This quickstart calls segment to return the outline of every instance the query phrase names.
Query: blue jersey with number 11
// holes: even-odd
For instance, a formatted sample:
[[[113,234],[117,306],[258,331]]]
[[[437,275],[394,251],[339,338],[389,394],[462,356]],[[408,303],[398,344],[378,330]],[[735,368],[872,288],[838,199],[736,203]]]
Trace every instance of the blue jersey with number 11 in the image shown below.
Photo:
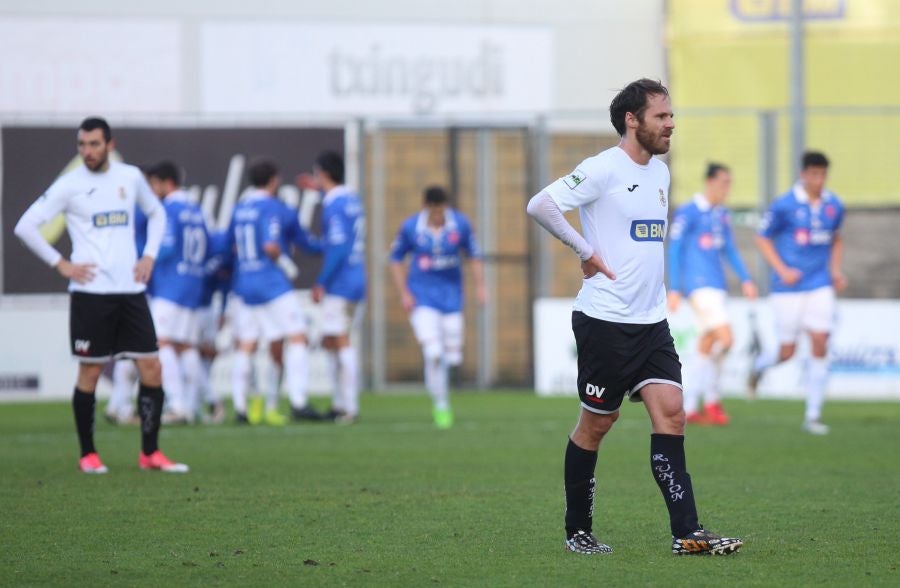
[[[246,195],[235,207],[228,235],[230,242],[236,253],[232,290],[248,305],[259,305],[270,301],[287,292],[292,291],[292,284],[286,275],[264,251],[265,244],[272,242],[278,244],[282,251],[286,251],[284,240],[285,222],[288,216],[285,210],[285,204],[275,197],[259,190]]]

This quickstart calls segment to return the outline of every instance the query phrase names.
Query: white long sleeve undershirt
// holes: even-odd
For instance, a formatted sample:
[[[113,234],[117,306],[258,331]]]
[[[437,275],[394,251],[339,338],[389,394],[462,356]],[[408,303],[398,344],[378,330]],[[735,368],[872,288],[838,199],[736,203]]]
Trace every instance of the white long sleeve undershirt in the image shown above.
[[[579,258],[583,261],[587,260],[594,254],[594,250],[581,234],[567,221],[559,207],[553,199],[546,191],[542,191],[530,200],[526,209],[527,213],[546,230],[578,254]]]

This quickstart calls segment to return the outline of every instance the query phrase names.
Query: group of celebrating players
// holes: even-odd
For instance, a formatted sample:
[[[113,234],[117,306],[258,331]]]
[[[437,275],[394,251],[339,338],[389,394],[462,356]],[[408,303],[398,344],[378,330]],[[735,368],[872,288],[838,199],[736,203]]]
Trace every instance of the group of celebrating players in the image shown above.
[[[350,336],[360,319],[366,290],[364,210],[359,194],[344,184],[344,161],[338,153],[327,151],[317,156],[313,171],[296,177],[299,188],[321,192],[321,227],[310,232],[299,223],[299,214],[277,196],[281,178],[273,161],[257,160],[248,169],[249,186],[235,206],[228,228],[216,231],[182,184],[182,170],[168,160],[142,170],[109,158],[115,146],[109,125],[102,118],[87,118],[78,129],[78,146],[84,165],[58,179],[21,217],[15,233],[42,259],[71,281],[70,339],[80,369],[72,402],[82,448],[81,470],[96,473],[106,473],[93,444],[95,390],[105,366],[112,366],[113,390],[105,417],[115,424],[141,422],[149,454],[156,452],[163,467],[151,469],[187,470],[159,453],[155,440],[161,423],[222,422],[225,408],[209,378],[222,316],[227,316],[233,334],[231,396],[236,423],[285,425],[289,418],[277,411],[283,374],[292,419],[353,424],[359,417],[358,355]],[[479,300],[485,299],[480,253],[467,217],[450,207],[447,193],[437,186],[425,190],[424,207],[403,224],[391,249],[392,272],[425,358],[425,382],[434,404],[433,419],[437,428],[449,428],[454,423],[448,395],[448,370],[461,362],[463,337],[462,302],[462,255],[473,260]],[[308,401],[309,355],[306,314],[292,283],[298,270],[290,255],[298,249],[324,258],[310,294],[318,308],[320,345],[327,353],[334,390],[329,410],[322,414]],[[64,214],[73,245],[71,260],[67,260],[40,234],[40,227],[58,214]],[[260,343],[268,345],[269,365],[267,383],[255,385],[254,356]],[[137,417],[132,392],[138,379]],[[406,277],[405,257],[413,257]],[[265,395],[249,394],[263,387]]]

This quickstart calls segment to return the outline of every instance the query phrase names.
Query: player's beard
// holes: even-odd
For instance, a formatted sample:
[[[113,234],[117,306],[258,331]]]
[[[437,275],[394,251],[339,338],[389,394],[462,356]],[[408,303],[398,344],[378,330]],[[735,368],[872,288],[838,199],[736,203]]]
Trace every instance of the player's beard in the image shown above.
[[[108,162],[109,158],[109,153],[104,151],[103,155],[92,161],[86,160],[83,162],[90,172],[99,172],[104,170]]]
[[[661,131],[656,135],[648,129],[645,124],[640,124],[636,130],[636,139],[641,147],[652,155],[660,155],[668,152],[669,148],[669,144],[664,140],[664,136]]]

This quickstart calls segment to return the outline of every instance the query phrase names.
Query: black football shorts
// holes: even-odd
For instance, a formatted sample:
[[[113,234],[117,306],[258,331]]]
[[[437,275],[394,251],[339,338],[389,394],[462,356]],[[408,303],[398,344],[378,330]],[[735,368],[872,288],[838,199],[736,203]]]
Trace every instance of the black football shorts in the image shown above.
[[[666,320],[653,324],[635,324],[611,322],[593,318],[579,311],[573,311],[572,325],[577,347],[578,378],[577,383],[579,396],[583,407],[592,412],[602,414],[618,411],[626,395],[634,402],[640,401],[640,389],[647,384],[664,383],[681,388],[681,364]]]
[[[70,296],[70,341],[72,354],[81,362],[100,363],[123,357],[136,358],[155,355],[158,351],[157,338],[145,294],[96,294],[81,292],[72,292]]]

